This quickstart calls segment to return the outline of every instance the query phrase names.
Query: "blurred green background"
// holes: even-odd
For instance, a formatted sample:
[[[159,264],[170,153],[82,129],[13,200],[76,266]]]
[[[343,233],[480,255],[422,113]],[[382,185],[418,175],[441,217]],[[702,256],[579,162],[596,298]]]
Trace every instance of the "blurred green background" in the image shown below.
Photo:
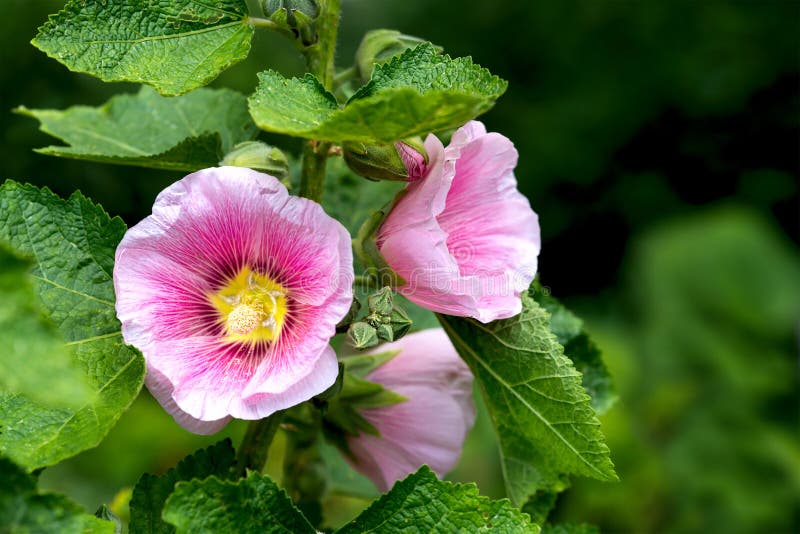
[[[430,39],[454,56],[468,55],[511,82],[508,92],[483,119],[489,128],[511,137],[522,154],[516,176],[540,216],[543,235],[541,280],[585,318],[616,380],[621,400],[602,420],[622,482],[608,485],[580,479],[558,500],[553,519],[596,524],[608,532],[800,532],[800,401],[798,347],[800,280],[798,197],[800,97],[800,3],[788,0],[751,2],[586,0],[582,1],[398,1],[344,0],[338,65],[348,66],[362,34],[369,29],[389,27]],[[55,159],[30,151],[53,142],[31,120],[11,113],[12,107],[63,108],[77,104],[99,105],[115,93],[136,89],[71,73],[27,44],[40,24],[64,4],[57,0],[3,0],[0,23],[0,177],[46,185],[65,196],[77,188],[131,224],[148,214],[156,193],[180,176],[172,173]],[[66,492],[93,510],[134,483],[142,471],[161,472],[198,447],[219,437],[200,438],[180,430],[145,392],[100,446],[43,473],[42,486]],[[298,74],[303,64],[290,45],[277,36],[258,33],[251,58],[222,75],[213,85],[251,91],[257,70],[271,66],[287,74]],[[484,416],[470,437],[456,480],[477,480],[486,495],[502,496],[499,463]],[[239,439],[243,426],[234,423],[225,433]]]

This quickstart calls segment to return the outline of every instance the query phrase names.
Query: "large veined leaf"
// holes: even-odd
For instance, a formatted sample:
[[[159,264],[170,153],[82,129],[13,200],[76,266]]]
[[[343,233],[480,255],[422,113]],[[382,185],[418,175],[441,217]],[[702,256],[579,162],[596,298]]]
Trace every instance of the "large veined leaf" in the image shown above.
[[[583,321],[553,297],[536,286],[532,286],[530,293],[539,304],[551,314],[551,320],[550,329],[556,336],[559,343],[564,347],[565,353],[572,361],[577,370],[582,374],[582,384],[591,398],[591,406],[599,414],[605,413],[618,399],[611,375],[603,361],[601,351],[590,337],[584,328]]]
[[[161,517],[165,502],[174,489],[175,485],[178,481],[187,481],[197,478],[204,478],[214,475],[224,480],[235,478],[235,453],[229,440],[224,440],[210,447],[200,450],[185,458],[174,468],[162,475],[143,474],[137,483],[133,491],[130,503],[131,519],[129,529],[130,534],[170,534],[175,532],[175,527],[164,522]]]
[[[528,295],[522,294],[523,312],[515,317],[486,324],[470,319],[439,315],[440,321],[459,353],[469,366],[483,394],[498,437],[508,495],[516,505],[522,505],[538,490],[560,486],[564,475],[577,474],[604,480],[617,479],[596,415],[590,405],[590,398],[581,386],[581,374],[577,371],[550,329],[550,314]]]
[[[263,476],[256,472],[250,472],[246,478],[234,481],[222,480],[214,476],[204,479],[195,479],[188,482],[179,482],[168,499],[163,514],[164,520],[175,526],[178,533],[217,532],[257,532],[265,534],[316,534],[317,532],[292,502],[288,495],[267,476]]]
[[[73,71],[91,74],[105,81],[129,81],[151,84],[163,95],[178,95],[207,84],[225,69],[246,57],[249,52],[253,29],[248,20],[246,0],[159,0],[106,0],[100,1],[70,0],[62,10],[41,27],[32,44]]]
[[[448,55],[438,55],[432,44],[425,43],[396,57],[386,64],[376,66],[371,81],[350,98],[346,105],[340,109],[334,96],[325,90],[319,81],[310,74],[301,79],[287,79],[272,70],[259,73],[259,86],[250,100],[250,111],[257,125],[265,130],[301,137],[333,141],[388,142],[459,126],[491,108],[498,97],[505,91],[507,83],[466,58],[451,59]]]
[[[69,158],[173,170],[192,171],[218,165],[223,156],[236,144],[253,139],[258,129],[249,117],[246,98],[238,92],[226,89],[200,89],[183,96],[172,98],[163,97],[151,88],[143,86],[137,94],[115,96],[100,107],[76,106],[63,110],[33,110],[21,107],[15,111],[39,120],[41,130],[64,141],[69,146],[51,146],[36,150],[40,153]]]
[[[34,260],[31,274],[37,299],[42,310],[56,328],[82,369],[92,390],[89,401],[78,407],[52,408],[37,402],[22,394],[7,392],[0,393],[0,452],[28,470],[50,465],[98,444],[137,395],[143,382],[144,362],[140,354],[123,343],[119,323],[115,315],[112,273],[115,249],[126,228],[119,218],[111,219],[101,208],[77,193],[64,201],[48,190],[9,181],[0,187],[0,239]]]
[[[77,505],[62,495],[37,492],[35,479],[7,459],[0,457],[0,533],[56,533],[79,532],[85,534],[114,534],[116,524],[88,514]]]
[[[392,489],[369,506],[361,515],[337,532],[344,534],[352,534],[374,532],[398,533],[403,532],[479,532],[528,533],[535,534],[539,532],[539,527],[531,523],[528,516],[513,508],[507,499],[494,500],[479,495],[476,484],[462,484],[440,481],[427,466],[423,466],[420,470],[394,485]]]
[[[43,317],[36,300],[32,280],[28,273],[32,262],[20,257],[0,241],[0,343],[0,390],[23,394],[36,401],[52,406],[78,406],[88,401],[91,393],[84,374],[73,359],[70,351],[51,324]]]
[[[539,527],[531,523],[529,517],[514,509],[507,499],[494,501],[479,495],[475,484],[457,484],[440,481],[430,469],[424,466],[418,472],[395,484],[389,492],[378,499],[359,516],[336,532],[342,534],[377,532],[389,534],[407,532],[494,532],[529,534],[539,533]],[[206,479],[178,483],[173,494],[168,499],[163,516],[166,521],[176,526],[178,532],[247,532],[313,534],[317,532],[281,489],[267,477],[251,471],[247,478],[234,481],[225,481],[213,476]]]

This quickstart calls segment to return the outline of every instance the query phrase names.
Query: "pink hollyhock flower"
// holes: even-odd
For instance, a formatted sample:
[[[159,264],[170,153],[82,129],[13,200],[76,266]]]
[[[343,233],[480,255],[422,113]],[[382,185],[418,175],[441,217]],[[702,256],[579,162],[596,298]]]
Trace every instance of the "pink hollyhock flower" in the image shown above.
[[[387,406],[362,410],[361,415],[380,432],[380,436],[363,433],[357,436],[347,435],[347,444],[353,456],[349,460],[354,468],[371,479],[383,493],[395,483],[425,464],[441,476],[453,469],[460,457],[464,441],[475,420],[475,409],[472,398],[473,377],[442,329],[431,329],[408,335],[396,342],[382,345],[371,352],[400,351],[398,355],[365,377],[405,397],[407,401]]]
[[[484,323],[521,313],[520,293],[526,290],[536,275],[540,240],[538,220],[527,199],[519,192],[513,171],[519,156],[510,140],[497,133],[487,133],[482,122],[472,121],[455,132],[447,149],[433,134],[424,141],[429,161],[421,178],[408,184],[377,233],[376,242],[382,255],[391,268],[407,282],[396,290],[418,305],[445,314],[473,317]]]
[[[290,196],[284,186],[274,177],[236,166],[201,170],[182,179],[161,192],[155,202],[152,215],[128,230],[117,249],[114,278],[117,300],[116,307],[125,341],[141,350],[147,363],[146,385],[163,407],[185,428],[196,433],[215,433],[232,417],[255,420],[302,402],[328,388],[339,373],[336,355],[328,343],[351,304],[353,274],[350,236],[342,225],[324,213],[322,207],[310,200]]]

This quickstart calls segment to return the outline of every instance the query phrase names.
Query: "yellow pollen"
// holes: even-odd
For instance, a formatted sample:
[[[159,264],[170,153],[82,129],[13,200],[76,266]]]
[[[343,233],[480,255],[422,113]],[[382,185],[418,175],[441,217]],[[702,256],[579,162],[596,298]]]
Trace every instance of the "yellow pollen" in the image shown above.
[[[226,341],[254,344],[260,342],[275,340],[280,333],[287,314],[286,290],[276,281],[245,266],[237,275],[226,282],[220,289],[208,295],[209,301],[218,313],[218,319],[224,330]]]
[[[239,304],[228,314],[227,323],[228,330],[235,335],[247,335],[254,331],[262,321],[263,314],[255,309],[245,304]]]

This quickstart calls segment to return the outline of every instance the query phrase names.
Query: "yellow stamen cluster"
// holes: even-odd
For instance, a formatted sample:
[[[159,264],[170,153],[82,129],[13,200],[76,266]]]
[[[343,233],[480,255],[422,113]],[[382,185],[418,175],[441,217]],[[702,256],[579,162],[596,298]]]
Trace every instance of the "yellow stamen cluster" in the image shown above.
[[[209,295],[209,300],[219,314],[219,320],[224,326],[227,341],[254,343],[275,340],[279,335],[287,314],[286,290],[274,280],[246,267],[217,291]]]

